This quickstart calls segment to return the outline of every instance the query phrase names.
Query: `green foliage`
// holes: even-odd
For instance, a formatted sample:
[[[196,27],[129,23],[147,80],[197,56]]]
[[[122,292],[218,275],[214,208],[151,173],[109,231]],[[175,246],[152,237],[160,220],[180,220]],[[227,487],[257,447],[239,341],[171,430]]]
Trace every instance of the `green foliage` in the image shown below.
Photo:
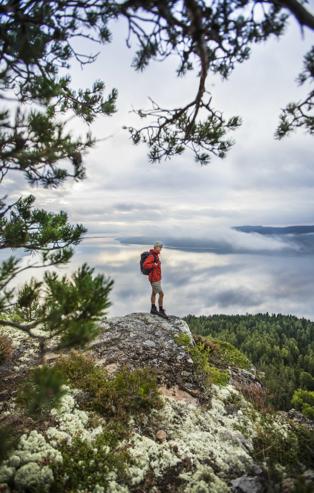
[[[93,275],[94,270],[85,263],[69,278],[65,275],[59,278],[56,272],[45,272],[43,282],[38,282],[33,278],[19,289],[17,296],[17,301],[15,309],[15,315],[17,319],[14,324],[11,317],[9,323],[17,328],[24,327],[19,321],[29,321],[29,328],[39,324],[42,331],[40,336],[36,336],[28,328],[23,329],[33,337],[41,339],[41,352],[45,352],[45,344],[48,339],[59,337],[58,346],[83,346],[99,333],[99,321],[104,315],[110,304],[108,297],[114,281],[105,278],[102,274]],[[9,321],[1,320],[4,325]]]
[[[225,371],[218,368],[210,364],[211,358],[211,348],[206,345],[206,341],[200,340],[195,344],[193,346],[190,342],[190,339],[188,335],[182,333],[175,336],[174,339],[177,344],[184,346],[186,350],[190,355],[192,359],[196,369],[197,373],[205,377],[205,383],[209,385],[211,384],[222,385],[222,386],[227,384],[229,380],[229,374]]]
[[[36,417],[43,415],[49,411],[54,407],[57,407],[61,398],[66,392],[62,387],[64,383],[64,378],[62,372],[53,367],[43,366],[32,369],[28,380],[19,387],[17,395],[17,403],[30,415]]]
[[[304,468],[311,468],[314,460],[314,435],[311,429],[302,425],[296,425],[291,423],[287,432],[281,429],[279,424],[274,425],[273,416],[267,415],[257,428],[256,435],[253,439],[254,451],[253,455],[256,461],[266,466],[269,479],[278,484],[283,478],[283,473],[282,466],[285,470],[285,474],[296,478],[303,489],[294,491],[304,493],[309,491],[303,481],[301,475],[304,471]]]
[[[239,368],[248,369],[253,366],[248,358],[240,351],[236,347],[229,343],[225,341],[217,339],[211,338],[210,336],[206,336],[206,340],[203,336],[202,339],[211,350],[210,354],[210,358],[211,362],[221,367],[235,367]],[[195,335],[196,341],[200,336]]]
[[[117,449],[119,437],[112,429],[99,434],[92,442],[83,441],[78,437],[74,438],[71,444],[64,443],[59,449],[62,454],[63,460],[61,464],[55,464],[53,467],[54,481],[51,487],[51,491],[58,493],[80,491],[94,491],[95,485],[100,485],[104,488],[104,492],[110,493],[109,473],[116,472],[119,482],[123,482],[127,475],[127,465],[130,460],[127,449]]]
[[[256,17],[253,1],[239,5],[237,0],[219,1],[208,7],[204,1],[187,2],[147,2],[143,1],[111,2],[68,0],[62,2],[38,0],[34,2],[4,0],[0,6],[0,34],[1,56],[0,95],[3,101],[14,99],[14,111],[4,108],[0,112],[0,183],[12,169],[23,174],[29,183],[49,187],[57,187],[68,179],[81,180],[86,176],[82,157],[96,143],[88,130],[83,138],[73,136],[69,130],[69,122],[75,116],[90,125],[98,115],[112,115],[116,110],[117,90],[113,89],[105,96],[105,82],[96,79],[90,88],[72,89],[69,71],[74,60],[83,66],[97,61],[97,54],[84,54],[77,50],[77,37],[101,44],[110,42],[112,20],[128,20],[127,46],[134,39],[137,45],[133,65],[136,70],[142,70],[153,60],[164,60],[175,53],[178,60],[177,75],[182,76],[197,65],[199,72],[199,83],[194,98],[181,107],[170,109],[160,107],[155,101],[151,110],[137,110],[138,117],[151,121],[141,129],[128,128],[134,143],[145,142],[149,148],[150,161],[159,161],[190,150],[198,163],[207,164],[213,155],[223,159],[233,143],[227,134],[239,127],[241,121],[239,116],[226,117],[212,107],[212,96],[206,91],[206,79],[209,71],[227,79],[236,65],[248,59],[252,45],[283,34],[290,12],[288,6],[283,13],[277,2],[264,1],[265,6]],[[53,214],[32,208],[33,198],[29,196],[14,203],[6,203],[6,196],[0,200],[0,248],[22,248],[28,253],[40,253],[43,263],[20,268],[18,260],[11,256],[0,265],[0,315],[17,303],[23,324],[14,325],[27,333],[42,321],[36,308],[45,286],[34,280],[23,287],[16,301],[14,288],[7,286],[22,271],[29,268],[67,263],[73,254],[71,246],[79,243],[84,229],[81,225],[71,227],[64,212]],[[95,334],[94,327],[81,312],[82,324],[73,317],[66,321],[64,345],[86,340],[86,334]],[[300,83],[313,76],[311,52],[305,59],[305,67]],[[47,314],[43,309],[45,325],[54,324],[59,317],[55,312]],[[30,321],[32,312],[35,317]]]
[[[299,410],[307,417],[314,420],[314,391],[309,391],[301,389],[297,389],[293,394],[293,396],[291,402],[293,406],[294,407]]]
[[[0,264],[0,314],[10,309],[15,301],[21,309],[25,308],[25,320],[31,320],[32,306],[37,306],[41,283],[34,280],[22,287],[17,300],[14,288],[7,289],[9,282],[21,272],[27,268],[48,266],[68,263],[73,254],[73,250],[69,245],[79,243],[81,236],[86,230],[82,225],[71,226],[68,222],[67,214],[63,211],[56,213],[47,212],[41,209],[33,208],[35,198],[32,194],[19,199],[8,208],[4,202],[0,200],[0,227],[1,247],[10,249],[23,248],[26,253],[37,253],[41,258],[41,264],[37,262],[30,263],[28,267],[20,267],[21,259],[17,259],[11,255]]]
[[[213,337],[231,343],[248,357],[259,371],[264,373],[263,379],[267,389],[269,402],[277,408],[286,410],[291,407],[291,399],[294,391],[299,388],[306,390],[313,390],[314,358],[314,322],[289,315],[271,314],[266,313],[253,315],[217,315],[196,317],[188,314],[185,318],[193,334]]]
[[[85,176],[85,168],[83,164],[83,155],[94,145],[95,141],[88,132],[84,139],[75,139],[66,129],[66,123],[55,120],[53,112],[46,109],[23,111],[18,107],[14,116],[14,124],[11,125],[10,114],[4,111],[0,113],[0,133],[2,141],[2,148],[0,154],[2,160],[0,168],[3,171],[18,170],[24,175],[30,184],[42,184],[45,188],[58,186],[70,177],[81,181]]]
[[[131,370],[125,367],[118,370],[111,378],[103,368],[95,366],[94,360],[90,357],[83,356],[73,352],[70,357],[63,357],[56,363],[55,368],[61,371],[69,383],[76,388],[82,389],[85,393],[85,397],[82,401],[82,406],[89,410],[94,411],[104,416],[108,419],[113,419],[127,424],[130,415],[137,415],[148,412],[154,408],[162,408],[162,403],[158,389],[156,372],[152,369],[148,368],[142,368]]]
[[[18,440],[17,436],[13,433],[12,427],[11,427],[7,425],[5,426],[1,425],[0,428],[0,462],[6,458],[12,450],[16,447]]]
[[[143,127],[139,130],[132,127],[127,127],[134,145],[142,142],[148,145],[149,149],[149,160],[152,162],[159,162],[177,155],[181,155],[185,149],[190,149],[194,152],[195,161],[203,165],[209,164],[212,154],[223,159],[234,143],[232,139],[226,137],[227,131],[233,131],[240,127],[241,123],[240,117],[235,116],[226,121],[219,112],[212,111],[210,115],[206,120],[197,122],[192,122],[194,107],[187,107],[184,112],[180,112],[180,109],[170,110],[172,111],[161,109],[153,102],[153,109],[145,111],[141,110],[137,111],[138,116],[144,119],[150,116],[156,118],[157,125],[155,130],[152,126]],[[202,104],[202,108],[206,108],[206,104]],[[162,124],[163,121],[168,123],[164,126]]]
[[[191,343],[189,335],[185,333],[181,332],[180,334],[175,335],[174,339],[177,344],[180,345],[187,347],[191,345]]]
[[[210,365],[208,367],[208,372],[211,383],[218,385],[223,386],[227,385],[229,382],[229,376],[228,372],[225,371]]]
[[[280,140],[300,127],[303,127],[306,132],[312,135],[314,134],[314,117],[311,112],[314,107],[314,92],[312,89],[308,95],[302,102],[289,103],[282,111],[280,115],[279,125],[278,126],[275,133],[275,138]],[[304,57],[304,65],[303,70],[299,75],[297,80],[300,86],[307,82],[312,83],[314,76],[314,45]]]
[[[85,262],[72,276],[70,280],[64,275],[60,280],[56,273],[45,272],[44,279],[47,289],[46,303],[44,307],[44,325],[45,329],[53,333],[60,333],[62,345],[72,346],[83,345],[95,337],[98,333],[98,328],[97,323],[111,304],[108,300],[108,296],[113,284],[113,280],[107,280],[103,275],[99,274],[93,277],[94,268],[89,268]]]
[[[222,364],[224,363],[229,366],[234,366],[239,368],[248,369],[252,366],[250,360],[240,351],[231,344],[227,342],[209,338],[214,344],[217,344],[218,348],[217,353],[215,352]]]
[[[90,124],[98,114],[109,115],[114,113],[118,91],[112,90],[106,98],[104,81],[95,81],[90,89],[71,89],[71,77],[63,71],[70,68],[70,60],[74,58],[83,64],[93,62],[96,56],[86,56],[76,53],[70,40],[81,36],[93,39],[95,34],[102,43],[109,41],[110,35],[102,12],[93,13],[93,5],[68,2],[28,2],[23,1],[16,3],[9,1],[2,2],[0,8],[0,34],[1,56],[0,91],[1,101],[14,100],[13,111],[3,108],[0,112],[0,184],[10,171],[19,171],[31,185],[41,185],[47,188],[56,188],[68,179],[81,180],[85,178],[84,154],[96,143],[88,130],[83,138],[72,136],[68,123],[75,115]],[[70,226],[66,212],[52,213],[34,207],[35,196],[29,195],[10,203],[4,195],[0,200],[0,249],[23,249],[25,254],[32,254],[32,261],[26,267],[21,267],[22,260],[10,255],[0,264],[0,319],[2,324],[15,327],[40,340],[41,354],[45,354],[45,339],[58,336],[63,345],[82,345],[97,334],[96,323],[109,305],[108,296],[112,283],[101,276],[92,277],[92,271],[84,264],[71,279],[57,279],[56,274],[46,272],[44,282],[32,279],[25,283],[18,291],[9,285],[21,272],[31,268],[37,268],[68,263],[73,254],[73,245],[77,245],[86,229],[81,225]],[[67,311],[56,291],[62,287],[70,307]],[[31,330],[38,326],[46,332],[45,336],[38,336]],[[92,29],[93,35],[82,33],[80,29]]]
[[[291,13],[289,7],[283,10],[276,2],[262,1],[262,8],[256,16],[253,0],[239,4],[238,0],[220,1],[207,6],[206,2],[198,1],[186,4],[178,2],[151,2],[141,1],[117,2],[79,1],[47,2],[40,0],[30,3],[24,0],[16,3],[6,0],[1,6],[0,37],[3,61],[0,89],[9,90],[16,94],[20,103],[31,101],[48,108],[47,114],[51,119],[51,126],[55,125],[56,114],[71,112],[88,123],[92,122],[98,114],[111,115],[115,110],[117,91],[113,90],[105,97],[105,83],[97,79],[90,89],[73,90],[68,72],[74,59],[83,66],[95,62],[98,54],[85,54],[77,50],[75,41],[78,36],[100,44],[110,42],[112,20],[126,20],[128,27],[126,35],[128,47],[135,41],[135,53],[132,65],[137,70],[142,71],[154,60],[163,61],[174,54],[178,62],[177,75],[182,76],[197,67],[199,74],[199,83],[193,99],[181,107],[172,109],[162,109],[155,102],[151,111],[138,110],[138,116],[150,117],[148,126],[138,130],[130,129],[134,143],[140,139],[148,143],[150,159],[158,161],[190,149],[197,160],[203,164],[208,162],[211,154],[223,158],[233,142],[225,137],[227,131],[235,128],[241,123],[238,116],[225,119],[220,111],[215,111],[212,106],[212,95],[207,92],[205,83],[208,73],[218,74],[223,79],[229,78],[236,65],[248,59],[253,45],[282,35]],[[57,149],[52,138],[51,149]],[[70,142],[79,146],[74,139]],[[46,121],[43,130],[49,125]]]
[[[0,112],[0,183],[12,169],[24,175],[29,184],[57,187],[68,179],[81,180],[86,176],[82,157],[96,143],[88,130],[83,138],[73,136],[67,127],[74,116],[89,124],[99,115],[112,115],[116,109],[117,91],[114,89],[104,96],[105,86],[103,81],[95,81],[90,89],[72,89],[69,72],[72,62],[77,61],[81,66],[95,62],[97,54],[87,55],[76,50],[78,37],[103,44],[111,40],[111,33],[108,26],[118,19],[126,19],[128,24],[127,45],[134,38],[138,46],[133,65],[140,71],[152,60],[163,60],[175,53],[179,61],[177,73],[182,76],[197,63],[199,74],[199,84],[194,99],[183,107],[167,110],[156,106],[144,115],[152,121],[147,126],[135,132],[135,143],[142,140],[148,144],[150,160],[156,161],[190,150],[200,164],[207,164],[211,154],[223,158],[233,142],[225,135],[240,125],[240,117],[223,118],[222,113],[213,109],[211,96],[206,91],[206,78],[209,71],[227,79],[236,64],[248,59],[252,44],[265,41],[272,36],[280,37],[287,25],[289,8],[283,12],[278,3],[265,1],[265,9],[261,9],[259,17],[246,3],[239,5],[238,0],[216,2],[210,7],[202,1],[184,3],[132,1],[128,2],[68,1],[18,1],[4,0],[0,6],[0,34],[1,56],[0,95],[3,101],[14,99],[14,111],[4,108]],[[33,196],[10,203],[5,195],[0,201],[0,249],[18,248],[41,255],[41,264],[35,263],[23,268],[15,257],[9,256],[0,266],[0,320],[37,338],[32,329],[40,325],[46,335],[39,338],[42,355],[45,351],[45,338],[59,338],[62,345],[82,345],[97,334],[96,323],[109,305],[108,298],[112,283],[101,276],[92,277],[92,270],[85,265],[69,279],[59,278],[54,273],[46,273],[43,283],[31,278],[17,293],[9,285],[19,273],[27,269],[67,263],[73,254],[71,246],[78,244],[85,229],[80,225],[71,228],[64,212],[53,214],[33,208]],[[141,403],[145,400],[147,389],[138,384]],[[205,364],[204,350],[199,349],[195,357]],[[42,382],[55,387],[42,375]],[[8,321],[2,314],[14,315]],[[132,380],[129,385],[137,386]]]
[[[41,250],[43,246],[50,245],[54,245],[54,249],[65,248],[68,243],[75,244],[79,243],[82,234],[86,232],[86,228],[81,225],[71,226],[68,222],[68,215],[64,210],[57,213],[48,212],[42,209],[32,208],[36,198],[33,194],[25,197],[21,197],[11,206],[9,211],[5,214],[0,214],[0,221],[1,243],[7,248],[24,248],[27,253],[33,252],[37,250]],[[5,204],[1,203],[0,211],[5,210]]]

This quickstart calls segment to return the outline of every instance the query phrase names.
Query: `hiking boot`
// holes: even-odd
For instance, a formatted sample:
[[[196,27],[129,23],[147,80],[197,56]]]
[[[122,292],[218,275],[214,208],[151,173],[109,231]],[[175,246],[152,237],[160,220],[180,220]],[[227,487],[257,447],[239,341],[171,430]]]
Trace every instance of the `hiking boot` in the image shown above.
[[[153,306],[152,308],[151,306],[151,310],[150,313],[153,314],[159,315],[159,313],[156,307],[157,306]]]
[[[159,310],[158,314],[164,318],[166,319],[170,319],[169,318],[166,313],[164,309],[160,307]]]

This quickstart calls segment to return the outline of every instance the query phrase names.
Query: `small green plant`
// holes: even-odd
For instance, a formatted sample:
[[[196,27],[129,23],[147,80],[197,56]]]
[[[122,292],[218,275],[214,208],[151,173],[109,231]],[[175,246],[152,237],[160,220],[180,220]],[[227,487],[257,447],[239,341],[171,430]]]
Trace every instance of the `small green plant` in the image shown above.
[[[209,372],[211,383],[218,385],[223,386],[227,385],[229,381],[229,376],[228,372],[225,371],[220,369],[213,366],[209,366]]]
[[[252,364],[248,358],[239,350],[231,344],[225,341],[212,338],[208,336],[206,337],[211,343],[215,345],[215,351],[211,351],[211,356],[213,363],[216,361],[217,364],[221,364],[223,366],[235,366],[242,369],[248,369],[252,367]]]
[[[12,428],[7,425],[1,425],[0,428],[0,462],[8,456],[11,451],[12,450],[16,447],[18,440],[18,436],[13,432]]]
[[[292,406],[301,411],[303,415],[309,418],[314,420],[314,391],[312,391],[301,389],[297,389],[293,394],[293,396],[291,402]]]
[[[195,366],[197,373],[198,373],[205,377],[205,384],[209,385],[211,384],[222,385],[226,385],[229,380],[229,376],[227,372],[216,367],[210,364],[210,353],[211,349],[205,344],[203,340],[199,340],[196,344],[192,345],[189,336],[182,333],[174,337],[175,342],[179,345],[183,345],[191,357]]]
[[[69,384],[84,391],[85,397],[82,401],[82,406],[89,410],[94,411],[101,415],[127,423],[129,416],[149,412],[152,408],[162,408],[162,401],[158,389],[156,371],[150,368],[142,368],[131,370],[126,367],[122,368],[116,372],[114,376],[110,377],[104,369],[95,365],[93,358],[89,356],[83,356],[73,351],[70,356],[61,358],[55,366],[55,368],[61,371]]]
[[[181,332],[181,333],[174,336],[175,342],[179,345],[185,346],[189,346],[191,343],[191,341],[189,335],[185,333]]]
[[[224,404],[230,406],[234,407],[236,409],[240,409],[242,405],[242,400],[241,396],[237,393],[231,392],[224,400]]]
[[[115,472],[118,478],[119,483],[123,483],[127,476],[127,466],[130,459],[127,449],[118,449],[119,436],[112,429],[103,432],[99,435],[91,442],[82,441],[79,437],[74,438],[71,444],[63,443],[60,448],[60,452],[62,453],[63,461],[53,466],[54,482],[51,487],[51,491],[58,493],[80,491],[95,491],[95,485],[102,485],[104,493],[112,491],[109,483],[110,479],[109,473]]]
[[[21,407],[25,409],[27,414],[36,417],[47,412],[52,408],[58,406],[61,398],[66,392],[62,387],[64,383],[64,376],[58,369],[45,366],[32,369],[31,371],[28,380],[21,385],[20,386],[17,393],[17,402]]]
[[[212,364],[221,368],[234,367],[248,369],[253,366],[249,359],[239,350],[231,344],[225,341],[213,338],[209,336],[194,335],[194,338],[197,343],[201,342],[208,348],[209,352],[209,358]]]
[[[305,425],[301,425],[293,423],[291,425],[293,432],[297,438],[298,442],[298,456],[300,463],[304,465],[307,469],[311,469],[313,467],[314,459],[314,436],[313,429]]]
[[[291,423],[288,430],[281,431],[278,422],[275,426],[272,415],[265,415],[256,428],[256,434],[253,439],[254,451],[253,456],[258,463],[265,464],[270,480],[278,484],[283,478],[283,474],[294,476],[298,482],[303,483],[303,480],[301,476],[304,471],[304,467],[311,468],[314,460],[314,436],[312,430],[305,426]],[[301,489],[296,491],[304,492],[308,490]]]

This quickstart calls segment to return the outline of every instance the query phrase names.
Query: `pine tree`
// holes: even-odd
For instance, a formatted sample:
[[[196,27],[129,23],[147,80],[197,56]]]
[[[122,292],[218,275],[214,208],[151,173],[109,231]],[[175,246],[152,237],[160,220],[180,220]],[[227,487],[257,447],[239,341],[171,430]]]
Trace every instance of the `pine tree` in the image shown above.
[[[77,51],[73,42],[77,37],[101,44],[111,42],[109,23],[114,20],[124,19],[128,25],[127,44],[138,44],[132,66],[141,72],[153,60],[164,60],[174,53],[178,60],[177,75],[182,76],[197,66],[199,75],[194,99],[178,108],[164,108],[154,101],[151,109],[135,111],[147,124],[141,128],[126,126],[134,143],[145,142],[149,149],[149,158],[153,163],[190,150],[201,164],[208,163],[212,154],[223,159],[234,142],[227,136],[241,124],[240,116],[226,117],[212,105],[212,95],[206,90],[206,78],[211,71],[226,80],[236,65],[248,59],[252,45],[282,35],[290,17],[294,16],[302,28],[314,30],[314,18],[303,2],[270,0],[218,0],[210,4],[202,0],[149,0],[102,1],[58,0],[54,1],[4,0],[0,2],[0,98],[7,107],[0,110],[0,184],[8,177],[23,174],[30,185],[56,188],[69,179],[82,180],[85,176],[84,154],[96,143],[89,131],[83,138],[74,138],[70,133],[68,120],[75,116],[90,125],[98,115],[111,115],[116,111],[117,89],[105,93],[105,82],[96,80],[90,89],[73,90],[69,73],[71,61],[76,60],[83,66],[96,61],[97,55],[86,55]],[[6,195],[0,197],[0,249],[5,250],[22,250],[38,259],[27,266],[11,254],[0,265],[0,323],[20,329],[30,336],[40,338],[42,356],[45,352],[46,340],[52,338],[62,345],[81,345],[95,335],[98,321],[109,306],[108,296],[113,282],[100,275],[93,276],[93,269],[84,264],[71,278],[59,278],[56,273],[46,272],[42,282],[32,278],[18,290],[11,287],[12,281],[24,270],[66,264],[73,254],[73,247],[79,243],[85,230],[83,225],[70,225],[65,211],[54,213],[36,208],[34,194],[12,200]],[[313,133],[313,120],[309,113],[313,106],[313,91],[303,102],[287,108],[283,114],[277,134],[278,139],[300,125]],[[300,85],[313,78],[313,49],[306,55],[304,69],[299,79]],[[42,328],[41,336],[36,330]]]

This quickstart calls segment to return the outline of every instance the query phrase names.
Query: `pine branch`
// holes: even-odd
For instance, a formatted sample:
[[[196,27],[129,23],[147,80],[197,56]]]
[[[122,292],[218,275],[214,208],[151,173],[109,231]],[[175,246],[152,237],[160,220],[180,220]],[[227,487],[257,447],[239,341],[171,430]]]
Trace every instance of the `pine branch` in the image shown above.
[[[305,26],[314,31],[314,15],[305,8],[303,4],[302,4],[296,0],[274,0],[274,3],[281,5],[285,8],[289,10],[297,20],[301,26]]]

